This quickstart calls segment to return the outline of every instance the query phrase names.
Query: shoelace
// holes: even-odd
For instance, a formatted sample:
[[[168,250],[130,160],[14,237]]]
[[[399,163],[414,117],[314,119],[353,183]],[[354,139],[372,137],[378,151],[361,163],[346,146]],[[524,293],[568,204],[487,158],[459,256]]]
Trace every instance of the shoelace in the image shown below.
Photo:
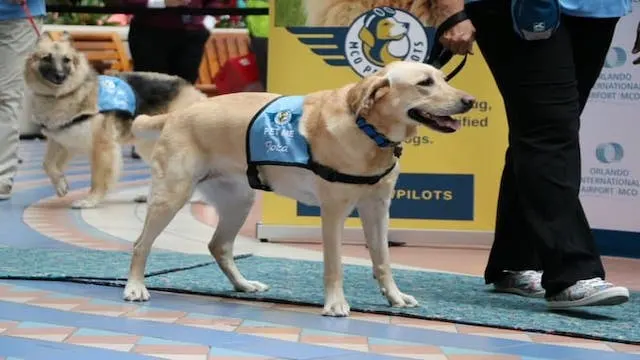
[[[599,277],[596,277],[596,278],[578,281],[577,284],[583,286],[606,285],[607,286],[612,285],[611,283],[605,281]]]

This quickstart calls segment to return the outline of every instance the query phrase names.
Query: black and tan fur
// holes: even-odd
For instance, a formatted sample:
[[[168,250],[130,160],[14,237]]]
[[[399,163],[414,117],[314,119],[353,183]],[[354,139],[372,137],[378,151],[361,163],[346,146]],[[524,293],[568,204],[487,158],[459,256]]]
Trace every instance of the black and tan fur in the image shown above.
[[[64,33],[60,40],[55,40],[46,32],[39,40],[35,50],[27,57],[24,76],[27,86],[31,92],[34,121],[42,127],[42,133],[48,138],[47,150],[44,161],[44,168],[59,196],[65,196],[68,191],[68,185],[63,172],[66,164],[74,154],[87,154],[91,163],[91,188],[88,197],[73,203],[73,208],[91,208],[101,203],[111,187],[117,180],[122,166],[121,144],[135,144],[137,151],[146,162],[149,158],[155,142],[137,138],[130,132],[134,117],[143,114],[149,115],[160,114],[186,107],[207,97],[186,81],[178,77],[155,73],[135,72],[121,73],[114,75],[126,81],[132,88],[136,96],[137,104],[136,115],[116,111],[98,113],[98,75],[89,64],[85,55],[74,48],[69,33]]]

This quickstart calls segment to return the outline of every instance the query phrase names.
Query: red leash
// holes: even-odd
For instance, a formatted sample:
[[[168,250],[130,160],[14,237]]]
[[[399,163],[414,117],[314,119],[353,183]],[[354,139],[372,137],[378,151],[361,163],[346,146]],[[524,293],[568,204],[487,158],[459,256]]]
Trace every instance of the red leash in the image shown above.
[[[21,0],[21,5],[25,14],[26,15],[28,20],[32,26],[38,37],[41,35],[38,27],[31,13],[26,0]]]

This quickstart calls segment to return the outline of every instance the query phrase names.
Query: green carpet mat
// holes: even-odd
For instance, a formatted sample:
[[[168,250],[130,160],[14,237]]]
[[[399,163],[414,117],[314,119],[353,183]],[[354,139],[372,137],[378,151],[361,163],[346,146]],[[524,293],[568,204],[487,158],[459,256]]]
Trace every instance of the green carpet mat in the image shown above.
[[[419,307],[411,309],[390,308],[372,276],[371,267],[346,265],[344,285],[347,298],[353,310],[470,324],[533,331],[636,344],[640,344],[640,299],[637,293],[633,293],[629,303],[613,307],[593,307],[561,312],[551,312],[547,308],[544,300],[495,293],[486,286],[481,278],[440,273],[400,270],[394,270],[396,280],[401,290],[416,297],[420,303]],[[155,252],[149,257],[146,283],[149,289],[163,290],[319,306],[323,304],[322,266],[320,262],[275,259],[253,256],[237,259],[238,267],[248,279],[261,281],[271,286],[269,291],[256,294],[236,293],[218,267],[206,256]],[[130,253],[75,250],[71,251],[7,249],[0,248],[0,279],[14,278],[82,281],[121,286],[129,267]]]

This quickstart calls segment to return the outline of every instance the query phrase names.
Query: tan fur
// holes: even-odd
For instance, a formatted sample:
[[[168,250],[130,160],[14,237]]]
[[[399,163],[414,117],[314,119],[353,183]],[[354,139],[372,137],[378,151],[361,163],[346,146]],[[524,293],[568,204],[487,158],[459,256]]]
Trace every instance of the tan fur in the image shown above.
[[[348,26],[358,17],[363,13],[376,7],[380,7],[384,6],[398,8],[409,12],[413,14],[425,25],[429,25],[433,24],[433,20],[430,16],[428,0],[302,0],[307,17],[306,26]]]
[[[236,267],[233,258],[233,242],[253,203],[254,191],[248,186],[245,140],[249,122],[262,107],[278,95],[266,93],[239,93],[212,98],[175,112],[157,116],[139,116],[134,123],[133,132],[147,132],[163,127],[151,159],[152,179],[147,215],[142,233],[135,243],[128,282],[123,297],[128,300],[149,300],[149,294],[144,285],[144,270],[147,257],[154,241],[190,197],[196,187],[218,210],[219,223],[209,244],[210,252],[237,291],[251,292],[268,290],[268,286],[258,281],[247,280]],[[434,115],[446,116],[468,111],[474,101],[472,97],[448,85],[440,71],[428,65],[412,62],[396,62],[357,83],[333,90],[320,91],[306,96],[299,130],[309,142],[314,159],[318,162],[344,173],[356,175],[378,175],[396,163],[392,148],[380,148],[355,125],[357,115],[361,115],[392,141],[400,142],[413,135],[420,124],[408,115],[410,108]],[[261,166],[259,170],[263,181],[270,185],[276,193],[321,208],[324,257],[325,316],[346,316],[350,312],[342,287],[341,248],[341,233],[345,219],[355,206],[359,211],[372,261],[374,274],[384,295],[392,306],[405,307],[417,306],[417,301],[397,288],[391,273],[387,239],[388,210],[399,169],[397,163],[393,171],[374,185],[354,185],[326,181],[305,169],[293,167]],[[424,86],[427,78],[434,80]]]
[[[55,41],[46,32],[40,39],[33,53],[27,58],[24,75],[27,86],[33,94],[31,103],[35,122],[43,126],[42,132],[47,138],[47,150],[43,165],[45,170],[56,190],[57,196],[64,197],[68,191],[68,185],[64,175],[64,169],[69,160],[76,154],[85,154],[89,156],[91,167],[91,187],[88,197],[73,203],[73,208],[90,208],[100,204],[112,186],[118,179],[122,164],[121,145],[134,143],[137,151],[145,161],[149,160],[155,141],[135,137],[131,131],[131,121],[119,121],[114,115],[99,114],[97,105],[98,85],[97,75],[88,62],[85,55],[75,49],[67,33],[61,40]],[[70,73],[62,85],[56,85],[43,77],[39,70],[42,60],[46,56],[69,59]],[[186,107],[207,97],[190,85],[185,85],[170,102],[160,104],[149,113],[158,114]],[[76,117],[84,114],[90,115],[90,119],[67,128],[59,127]],[[167,75],[151,73],[136,73],[146,78],[164,80],[175,79]]]

